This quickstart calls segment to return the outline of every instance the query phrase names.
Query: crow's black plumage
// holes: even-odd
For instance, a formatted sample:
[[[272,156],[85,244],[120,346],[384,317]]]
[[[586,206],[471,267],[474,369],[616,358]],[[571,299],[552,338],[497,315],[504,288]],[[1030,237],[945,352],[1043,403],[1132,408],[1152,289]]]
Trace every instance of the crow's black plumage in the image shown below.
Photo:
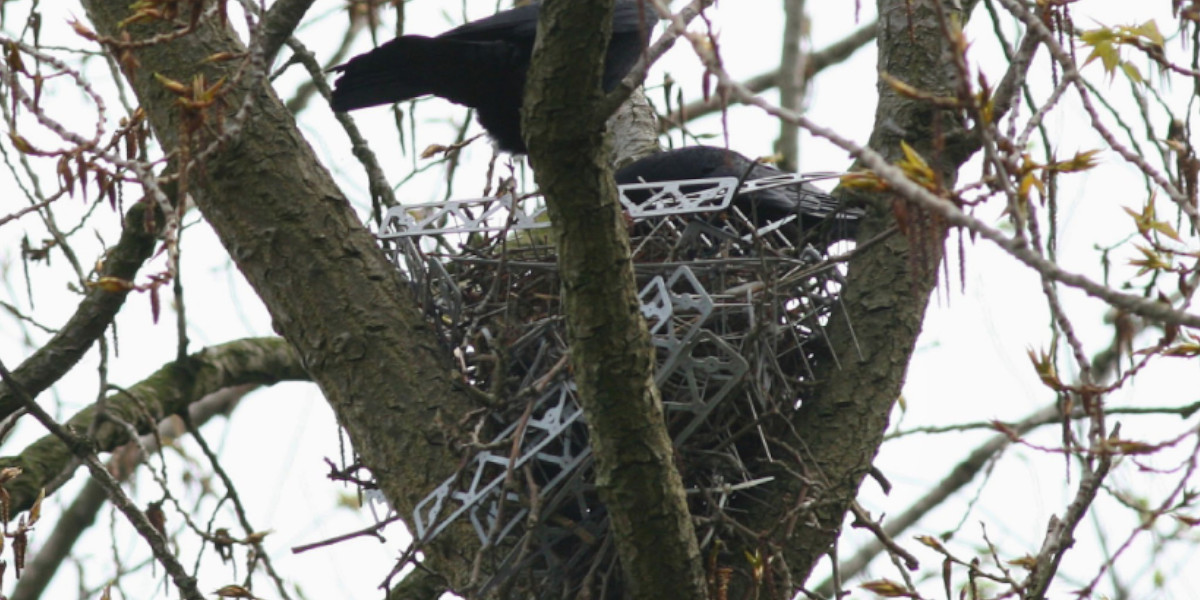
[[[760,227],[797,214],[801,233],[823,226],[829,234],[823,239],[835,240],[852,239],[857,233],[857,223],[862,212],[855,210],[839,210],[838,202],[825,192],[807,183],[803,183],[738,194],[733,203],[747,216],[754,219]],[[705,146],[692,146],[684,148],[652,154],[626,166],[616,172],[615,179],[619,185],[644,182],[732,177],[747,181],[780,175],[784,172],[769,165],[755,162],[736,152],[717,147]],[[638,202],[637,196],[630,199]]]
[[[331,106],[338,112],[402,101],[430,94],[476,109],[479,121],[502,150],[520,154],[527,151],[521,135],[519,112],[536,32],[539,4],[531,4],[468,23],[433,38],[409,34],[392,40],[335,68],[341,75],[336,82]],[[629,71],[645,48],[650,31],[649,12],[641,10],[638,0],[618,0],[614,8],[613,30],[606,56],[602,85],[606,91],[612,90]]]

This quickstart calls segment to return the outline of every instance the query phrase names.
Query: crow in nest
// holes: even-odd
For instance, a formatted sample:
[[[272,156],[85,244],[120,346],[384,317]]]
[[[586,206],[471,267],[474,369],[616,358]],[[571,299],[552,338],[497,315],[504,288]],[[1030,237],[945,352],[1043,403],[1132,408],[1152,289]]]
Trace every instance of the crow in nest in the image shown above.
[[[842,209],[833,197],[816,187],[806,183],[799,183],[744,193],[737,193],[733,204],[760,227],[796,215],[800,230],[788,232],[794,234],[822,228],[826,234],[823,239],[834,241],[854,238],[857,232],[857,221],[863,214],[857,209]],[[620,185],[680,180],[733,177],[742,182],[781,175],[785,173],[772,166],[751,160],[739,153],[719,147],[703,146],[692,146],[649,155],[618,170],[615,174],[616,182]],[[625,195],[636,203],[649,199],[649,192],[637,190]]]
[[[338,112],[403,101],[430,94],[476,109],[479,122],[501,150],[517,154],[527,152],[520,130],[520,108],[536,33],[539,5],[534,3],[462,25],[435,37],[408,35],[396,38],[333,69],[342,74],[335,82],[331,107]],[[612,34],[605,59],[602,87],[607,92],[616,87],[636,62],[648,43],[652,13],[641,8],[639,0],[618,0],[614,9]]]

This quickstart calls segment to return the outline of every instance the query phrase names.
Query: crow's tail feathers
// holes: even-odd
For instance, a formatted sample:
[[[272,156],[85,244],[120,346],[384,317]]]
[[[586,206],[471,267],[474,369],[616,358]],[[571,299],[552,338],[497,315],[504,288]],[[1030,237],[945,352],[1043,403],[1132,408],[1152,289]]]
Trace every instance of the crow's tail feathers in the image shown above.
[[[479,90],[487,90],[488,80],[495,78],[506,53],[493,42],[468,42],[412,35],[394,39],[333,69],[341,74],[335,83],[332,99],[332,108],[339,112],[408,100],[428,94],[437,95],[459,104],[477,107]]]

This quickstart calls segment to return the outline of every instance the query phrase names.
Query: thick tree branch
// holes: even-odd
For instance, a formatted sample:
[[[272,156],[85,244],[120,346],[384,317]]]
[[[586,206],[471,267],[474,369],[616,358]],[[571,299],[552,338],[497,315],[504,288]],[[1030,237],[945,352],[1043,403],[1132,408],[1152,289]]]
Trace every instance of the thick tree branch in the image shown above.
[[[400,514],[409,515],[419,500],[453,471],[457,457],[445,439],[457,433],[440,414],[464,415],[474,406],[453,385],[447,354],[412,300],[406,285],[320,163],[276,95],[265,83],[246,87],[255,77],[236,78],[238,64],[208,62],[212,54],[225,51],[240,57],[246,48],[231,30],[215,19],[203,21],[194,32],[173,41],[120,51],[137,60],[120,62],[163,148],[177,150],[185,140],[185,117],[173,94],[154,75],[190,82],[201,74],[209,82],[227,78],[226,105],[249,107],[238,136],[223,143],[207,156],[203,170],[211,176],[191,183],[195,201],[239,268],[271,312],[274,327],[292,344],[347,431],[362,462],[374,474],[384,494]],[[118,40],[126,33],[137,40],[171,28],[169,24],[119,26],[130,14],[125,4],[92,0],[83,3],[99,35]],[[426,558],[458,560],[455,551],[472,544],[471,538],[443,534],[445,552],[427,547]],[[214,127],[217,120],[214,106],[207,127]]]
[[[810,569],[836,539],[847,507],[872,463],[887,426],[891,407],[900,392],[942,257],[945,230],[927,216],[918,216],[923,225],[909,224],[907,237],[896,236],[856,257],[850,263],[847,283],[842,299],[846,317],[831,320],[837,363],[825,362],[817,375],[822,384],[814,402],[804,404],[793,422],[812,454],[814,469],[827,478],[814,512],[820,525],[809,535],[794,535],[791,547],[795,564]],[[953,95],[957,82],[948,56],[954,44],[944,36],[935,1],[883,0],[879,2],[879,69],[899,76],[931,94]],[[947,188],[952,186],[960,163],[937,152],[939,137],[959,132],[961,125],[953,112],[938,110],[921,100],[905,97],[881,78],[874,130],[869,145],[890,160],[899,159],[902,139],[928,158]],[[895,222],[889,197],[874,197],[869,199],[869,211],[859,236],[863,238]],[[963,24],[967,16],[954,10],[952,2],[942,2],[941,10],[956,13]]]
[[[839,535],[846,512],[879,447],[893,403],[900,391],[941,259],[945,233],[944,224],[933,216],[917,213],[907,225],[907,236],[895,236],[855,254],[849,266],[847,283],[842,294],[843,313],[830,320],[828,332],[836,358],[817,365],[818,389],[804,401],[791,423],[781,425],[774,437],[798,436],[804,443],[807,477],[781,476],[776,491],[786,501],[756,509],[751,516],[754,526],[763,531],[784,531],[786,563],[796,584],[801,584]],[[967,15],[955,9],[952,2],[897,0],[879,1],[879,68],[930,94],[952,96],[957,88],[956,73],[949,55],[954,46],[944,33],[942,16],[953,12],[964,23]],[[905,141],[927,159],[943,186],[952,187],[963,156],[941,152],[942,137],[960,135],[962,125],[957,114],[901,94],[881,77],[875,125],[870,144],[883,158],[870,164],[901,158],[900,141]],[[734,97],[814,131],[816,127],[799,115],[770,106],[727,75],[706,47],[694,42],[697,53]],[[858,200],[868,205],[866,218],[860,223],[859,239],[869,239],[893,224],[892,197],[862,195]]]
[[[35,398],[29,394],[11,377],[11,373],[0,362],[0,376],[7,382],[17,398],[33,417],[51,432],[51,436],[84,464],[94,478],[104,489],[111,502],[126,518],[138,533],[148,544],[155,559],[163,566],[182,598],[189,600],[203,600],[196,581],[176,558],[165,537],[150,521],[146,514],[138,508],[124,492],[116,480],[99,461],[93,450],[90,440],[59,424],[37,404]]]
[[[276,0],[265,14],[259,24],[264,62],[268,66],[272,64],[277,53],[284,43],[290,38],[314,0]]]
[[[136,385],[110,394],[105,400],[102,422],[95,428],[93,443],[97,452],[109,452],[130,441],[124,422],[135,426],[140,434],[148,433],[153,426],[167,416],[180,413],[207,395],[228,387],[246,384],[270,385],[280,381],[309,379],[295,352],[281,338],[253,338],[214,346],[191,355],[184,361],[170,363]],[[25,474],[5,485],[12,499],[12,514],[28,509],[41,489],[56,480],[66,481],[65,471],[76,467],[71,449],[56,436],[48,435],[28,446],[17,456],[0,458],[0,466],[18,466]],[[96,406],[92,405],[75,414],[65,424],[77,431],[88,431],[96,417]]]
[[[680,477],[672,462],[673,454],[653,376],[654,355],[640,311],[628,240],[607,158],[604,129],[607,118],[599,85],[613,7],[613,0],[550,0],[543,4],[523,112],[524,130],[537,182],[545,194],[557,238],[558,258],[573,373],[588,424],[591,446],[596,457],[596,484],[607,507],[628,590],[635,599],[702,599],[706,593],[699,552]]]

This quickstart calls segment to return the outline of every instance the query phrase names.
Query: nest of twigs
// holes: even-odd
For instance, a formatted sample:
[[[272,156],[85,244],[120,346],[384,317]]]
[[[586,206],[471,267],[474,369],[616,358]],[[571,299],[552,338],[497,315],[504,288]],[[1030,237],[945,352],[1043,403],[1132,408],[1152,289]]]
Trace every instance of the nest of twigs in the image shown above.
[[[595,492],[585,426],[566,364],[566,342],[555,253],[547,230],[513,229],[536,223],[523,214],[483,221],[479,216],[504,200],[477,201],[474,212],[446,214],[417,227],[411,212],[393,210],[380,236],[410,279],[448,352],[453,352],[464,382],[477,392],[481,409],[467,420],[459,437],[466,466],[426,498],[413,517],[418,548],[456,519],[469,519],[481,542],[474,593],[507,597],[617,597],[622,586],[604,509]],[[795,461],[763,431],[768,420],[792,415],[804,398],[816,362],[828,360],[823,329],[837,300],[842,275],[822,250],[786,238],[778,224],[760,226],[731,207],[719,213],[661,214],[638,221],[630,231],[643,308],[658,353],[658,382],[693,516],[699,524],[698,537],[713,566],[720,562],[723,548],[755,548],[761,543],[737,525],[740,506],[770,498],[775,461]]]

